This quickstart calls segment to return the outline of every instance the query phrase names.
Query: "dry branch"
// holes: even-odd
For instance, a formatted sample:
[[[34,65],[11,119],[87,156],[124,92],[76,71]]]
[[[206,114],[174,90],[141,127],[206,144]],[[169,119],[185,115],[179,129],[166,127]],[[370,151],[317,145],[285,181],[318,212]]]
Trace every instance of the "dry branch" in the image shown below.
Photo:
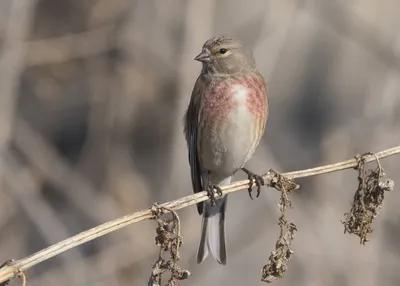
[[[276,243],[276,247],[274,251],[272,251],[268,262],[262,269],[262,276],[261,281],[271,283],[273,279],[282,278],[287,268],[287,266],[294,252],[292,251],[291,246],[297,228],[295,224],[287,221],[286,210],[292,207],[291,201],[289,200],[288,193],[295,188],[296,189],[299,187],[295,183],[278,174],[275,175],[277,179],[273,186],[276,189],[281,192],[281,198],[278,204],[281,215],[278,224],[280,228],[280,234]]]
[[[5,282],[31,267],[51,258],[68,250],[84,243],[95,239],[99,237],[122,228],[131,224],[153,218],[152,209],[147,209],[127,215],[85,231],[33,254],[25,258],[5,264],[0,270],[0,283]],[[341,170],[357,167],[359,162],[355,159],[351,159],[346,161],[314,168],[286,173],[280,174],[288,178],[292,179],[312,176],[329,173]],[[208,199],[207,192],[202,192],[159,205],[162,209],[178,210],[190,206]],[[224,195],[241,190],[248,189],[250,183],[251,187],[255,183],[248,180],[242,180],[221,188]],[[369,162],[400,153],[400,145],[365,157],[365,162]],[[271,186],[275,185],[276,172],[269,172],[263,176],[266,185]]]

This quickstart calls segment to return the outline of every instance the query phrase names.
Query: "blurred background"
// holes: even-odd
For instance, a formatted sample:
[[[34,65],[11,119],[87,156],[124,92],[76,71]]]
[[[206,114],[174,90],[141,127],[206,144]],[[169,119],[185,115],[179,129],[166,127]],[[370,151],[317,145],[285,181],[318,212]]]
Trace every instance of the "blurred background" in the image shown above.
[[[396,0],[297,0],[241,1],[237,0],[167,1],[89,0],[1,0],[0,8],[0,260],[23,257],[84,230],[128,213],[147,208],[154,202],[165,202],[191,193],[187,152],[182,131],[182,117],[189,101],[191,90],[201,67],[193,58],[200,52],[202,44],[211,36],[223,34],[237,35],[253,49],[259,69],[266,79],[270,94],[270,115],[265,136],[249,167],[257,173],[264,173],[270,168],[284,172],[340,161],[366,151],[378,151],[397,145],[400,138],[400,2]],[[370,243],[360,247],[357,237],[345,235],[340,221],[348,210],[357,184],[356,171],[346,171],[299,180],[302,189],[292,196],[294,209],[289,212],[289,218],[299,229],[293,244],[295,254],[283,279],[275,281],[273,285],[400,285],[400,208],[396,205],[400,197],[397,191],[390,193],[376,222]],[[195,262],[201,221],[194,206],[180,211],[184,236],[180,265],[192,272],[192,276],[180,285],[261,285],[261,268],[267,261],[279,234],[277,205],[279,193],[266,189],[257,200],[251,201],[246,192],[231,194],[227,217],[228,263],[224,268],[210,258],[200,265]],[[158,249],[154,244],[156,222],[144,221],[68,251],[27,271],[29,286],[61,285],[147,285],[151,264],[157,260]],[[382,160],[388,177],[398,179],[399,156]],[[20,285],[16,279],[11,285]]]

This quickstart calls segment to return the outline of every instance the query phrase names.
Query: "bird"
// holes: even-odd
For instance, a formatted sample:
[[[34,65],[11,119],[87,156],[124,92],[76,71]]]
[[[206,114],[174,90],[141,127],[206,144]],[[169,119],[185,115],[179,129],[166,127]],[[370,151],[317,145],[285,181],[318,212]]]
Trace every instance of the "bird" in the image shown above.
[[[225,214],[227,206],[227,195],[222,196],[221,187],[231,183],[233,177],[238,170],[243,170],[258,187],[257,196],[264,181],[261,176],[254,174],[244,166],[253,155],[264,133],[268,115],[268,92],[265,80],[257,69],[253,53],[240,39],[230,36],[218,36],[209,39],[205,42],[200,53],[194,59],[202,63],[202,69],[195,83],[187,110],[184,116],[184,133],[187,144],[192,186],[194,193],[207,191],[210,197],[208,201],[197,203],[198,214],[202,216],[201,235],[197,255],[197,264],[201,263],[210,253],[219,264],[226,265],[227,257],[225,231]],[[249,193],[251,197],[251,187]],[[213,196],[219,194],[217,198]]]

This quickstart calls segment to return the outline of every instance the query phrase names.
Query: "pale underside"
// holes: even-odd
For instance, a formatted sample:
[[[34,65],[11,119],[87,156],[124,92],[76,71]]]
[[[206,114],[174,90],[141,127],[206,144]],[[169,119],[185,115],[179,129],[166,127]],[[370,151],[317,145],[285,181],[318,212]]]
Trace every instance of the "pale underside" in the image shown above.
[[[250,91],[247,86],[239,85],[235,85],[228,91],[232,100],[236,103],[234,108],[229,112],[227,117],[222,124],[214,124],[213,121],[209,127],[211,131],[205,132],[201,130],[202,134],[208,134],[208,136],[201,136],[201,142],[198,142],[202,151],[200,160],[202,163],[203,172],[210,172],[212,184],[216,184],[235,173],[239,169],[243,167],[253,154],[258,144],[259,140],[257,133],[257,120],[248,108],[247,99]]]

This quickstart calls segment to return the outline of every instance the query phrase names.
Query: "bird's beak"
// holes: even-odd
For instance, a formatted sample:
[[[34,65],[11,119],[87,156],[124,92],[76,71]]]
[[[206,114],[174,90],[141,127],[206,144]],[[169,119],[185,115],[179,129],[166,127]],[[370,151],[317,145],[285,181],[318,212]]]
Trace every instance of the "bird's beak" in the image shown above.
[[[210,59],[210,53],[208,51],[204,50],[200,53],[200,54],[195,57],[194,59],[201,62],[208,62]]]

